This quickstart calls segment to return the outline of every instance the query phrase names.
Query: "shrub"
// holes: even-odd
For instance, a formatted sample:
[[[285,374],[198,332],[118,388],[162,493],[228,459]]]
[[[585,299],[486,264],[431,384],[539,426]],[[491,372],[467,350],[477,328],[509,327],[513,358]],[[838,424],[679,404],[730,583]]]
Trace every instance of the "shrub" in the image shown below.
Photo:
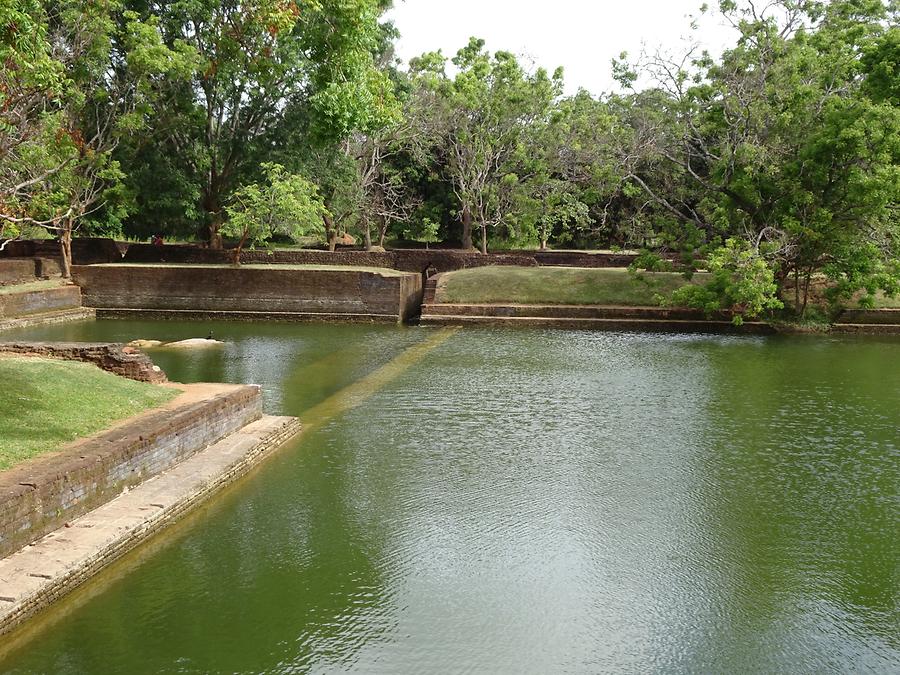
[[[742,324],[745,318],[755,318],[764,313],[783,308],[783,304],[777,294],[778,290],[773,269],[761,255],[744,240],[729,239],[724,246],[717,249],[708,256],[708,268],[712,279],[704,285],[687,285],[672,293],[672,304],[700,309],[708,313],[725,310],[734,313],[733,321],[737,325]]]

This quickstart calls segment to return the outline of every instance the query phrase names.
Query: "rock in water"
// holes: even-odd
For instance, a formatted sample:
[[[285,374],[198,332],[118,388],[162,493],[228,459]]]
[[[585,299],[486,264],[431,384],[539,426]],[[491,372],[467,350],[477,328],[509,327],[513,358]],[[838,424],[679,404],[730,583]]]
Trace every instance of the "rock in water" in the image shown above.
[[[157,340],[150,340],[138,339],[127,343],[127,347],[132,347],[138,349],[152,348],[161,346],[163,343]]]
[[[225,343],[217,340],[196,338],[163,344],[162,346],[166,348],[184,348],[186,349],[201,348],[221,347]]]

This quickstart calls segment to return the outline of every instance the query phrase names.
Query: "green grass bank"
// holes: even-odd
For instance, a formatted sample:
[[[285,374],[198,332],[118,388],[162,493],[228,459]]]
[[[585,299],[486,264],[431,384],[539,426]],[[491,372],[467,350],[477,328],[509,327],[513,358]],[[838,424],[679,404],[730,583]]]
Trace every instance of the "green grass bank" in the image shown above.
[[[20,462],[58,449],[65,444],[108,428],[118,421],[166,403],[178,394],[178,390],[129,380],[103,371],[91,364],[38,358],[3,356],[0,360],[0,429],[0,470],[5,470]]]
[[[681,274],[643,272],[639,275],[633,275],[623,268],[513,267],[484,267],[461,270],[443,275],[437,289],[436,302],[455,304],[486,304],[495,303],[528,304],[655,306],[659,306],[659,297],[669,297],[673,291],[688,283]],[[694,281],[703,282],[705,275],[697,274]]]

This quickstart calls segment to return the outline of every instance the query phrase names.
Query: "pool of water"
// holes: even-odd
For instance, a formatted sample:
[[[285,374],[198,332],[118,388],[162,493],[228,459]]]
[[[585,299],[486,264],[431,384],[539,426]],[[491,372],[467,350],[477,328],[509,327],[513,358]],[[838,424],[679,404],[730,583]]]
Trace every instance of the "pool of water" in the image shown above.
[[[258,672],[745,673],[897,672],[900,668],[900,413],[900,340],[885,338],[676,336],[529,330],[461,330],[356,326],[90,322],[8,334],[3,339],[168,340],[213,334],[227,343],[223,349],[191,355],[160,351],[153,356],[174,380],[262,383],[269,412],[302,416],[307,430],[255,472],[0,645],[0,671],[28,673]]]

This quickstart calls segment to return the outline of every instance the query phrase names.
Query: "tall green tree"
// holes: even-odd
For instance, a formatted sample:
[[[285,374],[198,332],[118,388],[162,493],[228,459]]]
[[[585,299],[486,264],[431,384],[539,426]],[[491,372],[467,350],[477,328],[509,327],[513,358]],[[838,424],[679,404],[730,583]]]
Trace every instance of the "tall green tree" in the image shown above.
[[[0,238],[2,247],[21,232],[23,226],[34,221],[26,205],[30,196],[44,180],[60,169],[60,165],[50,166],[38,173],[30,172],[25,158],[37,144],[56,144],[55,136],[62,123],[58,114],[67,85],[63,64],[51,55],[47,12],[39,0],[16,0],[0,4],[0,84]]]
[[[737,45],[715,62],[705,55],[684,64],[652,59],[645,65],[669,95],[672,123],[662,128],[648,152],[680,173],[694,196],[692,202],[679,204],[643,184],[648,195],[684,224],[704,231],[710,243],[723,243],[726,237],[740,236],[775,265],[782,287],[792,287],[795,310],[804,313],[812,281],[819,275],[827,276],[845,296],[859,289],[896,291],[898,278],[900,167],[900,112],[894,100],[892,57],[898,29],[896,7],[874,0],[834,0],[830,2],[779,0],[758,11],[754,3],[720,2],[720,12],[740,31]]]
[[[64,275],[70,274],[72,236],[89,215],[105,207],[109,218],[124,175],[112,154],[122,139],[138,132],[153,109],[154,89],[163,78],[176,78],[190,70],[191,54],[186,50],[170,49],[163,44],[154,17],[144,20],[115,0],[47,0],[27,13],[35,20],[25,29],[30,31],[29,50],[39,59],[40,75],[32,68],[19,68],[25,83],[32,79],[34,110],[30,115],[32,134],[3,128],[4,145],[10,147],[0,159],[1,173],[22,178],[3,196],[4,210],[11,221],[40,225],[59,235]]]
[[[488,231],[502,223],[512,210],[515,191],[521,182],[514,161],[523,141],[524,130],[549,114],[554,100],[561,94],[563,73],[559,70],[551,76],[543,68],[529,74],[510,52],[488,53],[483,40],[472,38],[467,46],[460,50],[451,62],[457,71],[453,77],[448,76],[446,58],[438,52],[425,54],[411,63],[415,89],[408,113],[438,147],[444,170],[458,200],[458,211],[462,226],[462,247],[473,248],[473,227],[481,228],[481,251],[487,253]]]
[[[387,5],[381,0],[261,0],[251,3],[234,0],[134,0],[132,7],[157,16],[167,44],[188,43],[197,54],[198,66],[189,82],[173,84],[164,91],[168,103],[151,119],[152,132],[131,148],[127,167],[149,157],[159,162],[150,170],[139,173],[141,182],[132,184],[147,206],[156,208],[154,176],[169,171],[168,207],[198,197],[205,238],[214,246],[221,245],[219,230],[224,219],[224,205],[232,191],[242,183],[254,180],[261,162],[268,161],[270,150],[259,142],[273,134],[297,108],[311,116],[310,137],[295,140],[302,143],[340,139],[372,123],[373,112],[390,89],[390,82],[374,65],[373,55],[382,36],[378,18]]]
[[[226,207],[228,217],[223,226],[223,234],[236,238],[238,242],[233,252],[234,265],[239,265],[242,251],[245,245],[266,245],[274,235],[286,235],[294,239],[322,231],[322,218],[325,208],[317,187],[302,176],[287,173],[281,165],[274,163],[265,163],[262,168],[265,175],[265,182],[246,185],[235,191]]]

